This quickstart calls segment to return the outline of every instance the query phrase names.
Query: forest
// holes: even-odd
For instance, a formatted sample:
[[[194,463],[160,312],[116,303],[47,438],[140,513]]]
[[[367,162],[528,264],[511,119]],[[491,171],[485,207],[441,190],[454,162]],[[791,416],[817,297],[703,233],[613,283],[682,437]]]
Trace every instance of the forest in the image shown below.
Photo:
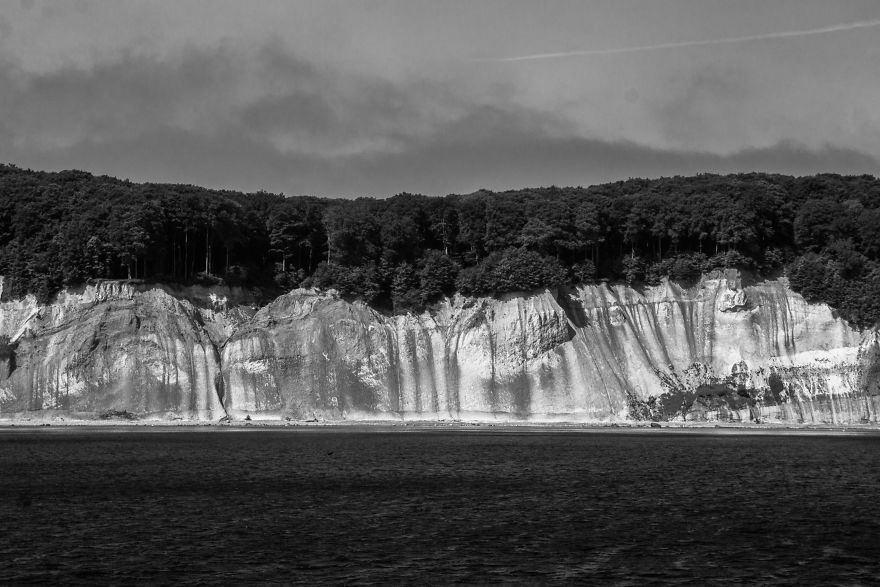
[[[880,322],[880,181],[871,176],[820,175],[799,177],[760,173],[636,179],[587,187],[550,187],[435,197],[404,193],[385,198],[336,199],[205,189],[197,186],[132,182],[78,171],[40,172],[0,164],[0,274],[5,277],[3,295],[6,300],[30,293],[45,302],[61,289],[99,279],[128,279],[170,283],[242,286],[263,292],[266,299],[295,287],[335,288],[347,298],[359,298],[386,312],[417,311],[456,291],[471,295],[489,295],[603,280],[624,281],[636,287],[655,284],[667,277],[687,284],[713,268],[738,268],[755,277],[786,274],[793,288],[811,301],[828,303],[853,324],[867,326]]]

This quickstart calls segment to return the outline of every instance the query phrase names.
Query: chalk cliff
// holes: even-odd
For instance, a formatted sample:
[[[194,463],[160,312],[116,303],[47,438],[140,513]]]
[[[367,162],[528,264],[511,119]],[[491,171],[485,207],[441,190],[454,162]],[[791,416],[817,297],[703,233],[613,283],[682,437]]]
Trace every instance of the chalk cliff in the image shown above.
[[[0,304],[0,418],[23,418],[50,414],[85,418],[151,416],[166,418],[215,419],[225,416],[222,404],[219,356],[204,326],[200,313],[189,302],[175,298],[161,289],[136,290],[133,286],[114,282],[105,282],[76,293],[62,292],[53,304],[39,306],[33,297]]]
[[[494,299],[455,297],[420,315],[385,316],[359,302],[347,302],[330,293],[296,289],[256,311],[216,300],[197,305],[160,289],[109,283],[62,295],[52,304],[40,307],[32,298],[0,304],[0,418],[19,418],[45,413],[97,416],[124,412],[141,416],[205,419],[364,419],[580,421],[673,420],[838,423],[877,422],[880,405],[880,348],[876,331],[860,331],[849,326],[824,305],[809,305],[780,279],[743,287],[736,273],[710,275],[688,290],[670,282],[640,291],[625,286],[601,284]]]

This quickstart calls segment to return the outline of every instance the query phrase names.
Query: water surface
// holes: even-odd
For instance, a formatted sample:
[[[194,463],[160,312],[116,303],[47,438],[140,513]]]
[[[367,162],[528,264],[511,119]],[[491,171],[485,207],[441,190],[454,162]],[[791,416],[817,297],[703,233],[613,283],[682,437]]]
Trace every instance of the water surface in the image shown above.
[[[153,430],[133,429],[0,430],[0,583],[125,583],[238,584],[246,582],[381,584],[394,583],[549,583],[594,582],[641,585],[648,581],[673,584],[744,583],[786,584],[875,582],[880,575],[877,551],[880,534],[880,436],[744,435],[645,433],[407,431]]]

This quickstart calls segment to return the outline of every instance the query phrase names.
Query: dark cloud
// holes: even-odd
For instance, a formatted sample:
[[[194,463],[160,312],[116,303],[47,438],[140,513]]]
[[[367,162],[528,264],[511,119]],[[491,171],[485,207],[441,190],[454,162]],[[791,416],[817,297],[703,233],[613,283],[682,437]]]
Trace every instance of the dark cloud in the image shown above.
[[[45,74],[28,74],[9,64],[0,69],[0,96],[12,117],[9,129],[16,143],[43,151],[75,144],[119,141],[153,134],[156,128],[168,126],[198,135],[242,133],[257,141],[267,141],[284,151],[321,154],[356,151],[359,145],[388,145],[423,131],[460,107],[459,99],[436,84],[416,81],[398,85],[388,81],[323,69],[286,54],[277,42],[271,42],[252,52],[235,51],[226,46],[210,52],[191,48],[168,60],[131,55],[87,68],[71,67]]]
[[[387,195],[403,191],[438,194],[542,185],[581,185],[630,177],[757,170],[801,174],[829,171],[845,173],[877,173],[878,161],[866,153],[831,147],[813,151],[787,142],[765,149],[745,149],[730,155],[655,149],[635,144],[591,139],[574,135],[560,116],[506,103],[489,104],[454,93],[439,83],[422,81],[397,82],[342,73],[298,60],[274,42],[248,54],[221,47],[215,51],[189,49],[171,60],[124,55],[115,61],[39,75],[27,74],[10,65],[0,66],[0,97],[7,115],[0,122],[0,160],[35,168],[77,168],[138,180],[182,182],[247,190],[267,189],[291,194],[340,195]],[[729,89],[721,76],[710,76],[695,81],[691,92],[699,104]]]
[[[112,141],[146,132],[158,125],[173,124],[191,128],[202,116],[225,101],[218,96],[239,82],[235,70],[228,65],[233,56],[221,50],[211,56],[191,49],[180,58],[172,61],[160,61],[128,56],[87,69],[69,68],[46,74],[27,74],[10,65],[0,70],[0,93],[10,117],[8,126],[17,143],[44,149],[66,146],[84,141]]]
[[[734,68],[722,68],[712,65],[685,76],[678,76],[669,81],[670,96],[652,107],[665,138],[673,144],[683,145],[692,144],[696,141],[728,143],[732,137],[740,144],[745,137],[741,136],[744,126],[743,122],[751,119],[743,109],[755,108],[755,101],[751,100],[752,86],[743,70]]]
[[[296,92],[281,96],[266,98],[245,107],[240,112],[239,122],[253,133],[258,134],[281,131],[285,132],[296,131],[304,131],[317,136],[338,125],[337,116],[326,100],[315,94]]]

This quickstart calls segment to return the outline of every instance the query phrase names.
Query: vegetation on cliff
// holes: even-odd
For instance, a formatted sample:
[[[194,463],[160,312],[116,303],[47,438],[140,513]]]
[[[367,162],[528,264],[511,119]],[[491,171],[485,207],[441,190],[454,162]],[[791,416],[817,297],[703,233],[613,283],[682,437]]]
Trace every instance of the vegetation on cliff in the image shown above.
[[[785,270],[793,287],[811,301],[830,303],[852,322],[863,325],[880,321],[880,181],[870,176],[820,175],[800,178],[767,174],[712,175],[630,180],[584,188],[545,188],[436,197],[402,194],[385,199],[360,198],[348,200],[211,190],[190,185],[140,184],[77,171],[39,172],[0,165],[0,273],[6,277],[4,297],[33,293],[44,300],[63,287],[98,278],[131,278],[180,283],[206,282],[267,288],[305,286],[337,287],[345,296],[359,297],[375,305],[396,310],[418,309],[447,293],[492,294],[604,278],[651,284],[667,276],[686,281],[714,268],[734,267],[765,275]]]

